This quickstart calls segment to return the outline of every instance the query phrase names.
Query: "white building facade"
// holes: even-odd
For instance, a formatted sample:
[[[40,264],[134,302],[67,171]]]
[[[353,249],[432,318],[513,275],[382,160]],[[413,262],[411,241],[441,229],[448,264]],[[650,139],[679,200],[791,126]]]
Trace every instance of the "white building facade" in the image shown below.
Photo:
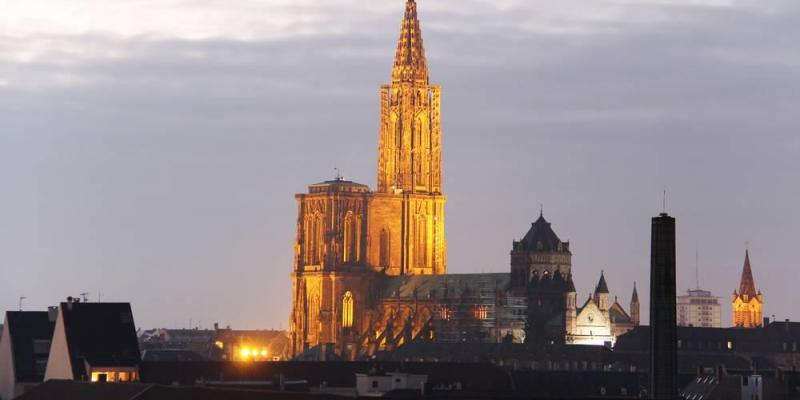
[[[710,291],[697,289],[693,290],[688,290],[686,295],[677,296],[677,322],[678,326],[694,327],[704,327],[719,328],[722,326],[721,321],[721,306],[719,302],[719,298],[712,295]]]

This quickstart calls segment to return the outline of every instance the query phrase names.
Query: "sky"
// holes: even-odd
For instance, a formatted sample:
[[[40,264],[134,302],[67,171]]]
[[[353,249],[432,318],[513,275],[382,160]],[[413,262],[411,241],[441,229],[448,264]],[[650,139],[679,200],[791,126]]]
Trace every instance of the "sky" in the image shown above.
[[[91,301],[131,301],[138,327],[209,327],[215,322],[237,328],[287,328],[296,215],[295,194],[341,170],[345,177],[375,187],[379,86],[388,81],[404,6],[402,0],[71,0],[4,0],[0,5],[0,310],[16,310],[22,295],[24,310],[38,310],[86,291]],[[700,286],[721,297],[723,325],[731,324],[730,295],[737,287],[748,242],[757,287],[765,294],[765,315],[800,320],[800,291],[795,290],[800,262],[800,30],[800,1],[786,0],[418,0],[419,10],[432,81],[443,86],[444,191],[447,196],[448,272],[508,272],[511,242],[523,236],[541,209],[563,241],[570,240],[579,301],[584,301],[604,270],[611,292],[627,308],[634,281],[638,283],[643,319],[647,321],[650,218],[661,212],[665,188],[667,211],[677,218],[678,293],[695,287],[698,265]]]

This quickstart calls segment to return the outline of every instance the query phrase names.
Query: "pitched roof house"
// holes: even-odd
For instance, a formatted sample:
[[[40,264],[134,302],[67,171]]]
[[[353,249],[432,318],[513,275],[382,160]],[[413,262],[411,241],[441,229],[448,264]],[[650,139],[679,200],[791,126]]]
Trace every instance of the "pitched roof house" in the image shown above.
[[[103,381],[137,381],[139,376],[138,366],[141,358],[130,303],[82,303],[73,299],[69,299],[60,305],[44,380],[55,379]]]
[[[6,313],[2,336],[0,340],[0,399],[4,400],[13,398],[23,393],[29,388],[43,381],[54,327],[54,312],[51,317],[47,311],[36,312],[26,311],[10,311]]]

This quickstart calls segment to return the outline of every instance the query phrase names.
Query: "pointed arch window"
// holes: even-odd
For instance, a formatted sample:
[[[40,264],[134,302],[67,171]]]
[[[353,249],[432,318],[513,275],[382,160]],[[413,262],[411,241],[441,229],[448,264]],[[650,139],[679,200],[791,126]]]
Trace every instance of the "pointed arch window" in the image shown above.
[[[379,257],[379,266],[384,268],[388,268],[390,263],[390,232],[385,228],[380,232]]]
[[[427,217],[424,215],[419,215],[417,218],[415,230],[416,230],[416,241],[414,250],[416,265],[417,268],[426,268],[428,265],[428,228]]]
[[[342,301],[342,328],[352,328],[353,324],[354,312],[354,302],[352,293],[348,290],[344,295]]]
[[[306,265],[318,265],[322,257],[323,231],[324,227],[323,222],[322,215],[318,213],[313,214],[308,216],[306,220]]]
[[[344,249],[343,259],[344,263],[348,263],[353,261],[354,234],[353,223],[353,216],[352,212],[348,212],[344,219],[344,241],[343,245]]]

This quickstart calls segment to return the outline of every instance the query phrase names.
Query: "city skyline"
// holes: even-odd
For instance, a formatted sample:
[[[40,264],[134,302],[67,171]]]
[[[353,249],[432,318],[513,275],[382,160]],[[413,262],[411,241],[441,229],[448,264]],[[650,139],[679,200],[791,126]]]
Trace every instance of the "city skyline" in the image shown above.
[[[290,300],[288,284],[295,206],[291,196],[307,183],[329,179],[339,167],[348,179],[374,184],[378,86],[386,79],[401,1],[384,1],[357,13],[364,27],[324,37],[325,30],[284,35],[261,33],[253,37],[223,30],[209,38],[189,32],[159,32],[167,38],[142,38],[123,30],[106,37],[90,34],[92,46],[56,51],[55,46],[88,36],[65,29],[43,34],[48,40],[28,52],[18,51],[9,31],[0,31],[6,57],[0,56],[0,117],[10,122],[11,135],[1,137],[4,181],[10,182],[10,196],[4,196],[2,242],[2,305],[15,310],[18,296],[27,296],[25,309],[41,309],[86,290],[107,300],[132,301],[139,327],[180,326],[190,320],[236,326],[286,328]],[[624,17],[653,10],[624,2],[598,21],[576,19],[565,32],[546,23],[516,26],[472,25],[473,17],[486,22],[515,11],[539,11],[553,5],[539,1],[534,8],[511,0],[495,8],[480,2],[469,3],[463,15],[448,10],[454,3],[436,3],[422,14],[433,79],[443,85],[444,188],[449,197],[447,229],[449,273],[507,271],[511,240],[521,238],[544,204],[544,214],[573,251],[579,302],[583,301],[604,269],[613,293],[630,293],[636,280],[647,311],[648,219],[662,210],[662,188],[668,188],[667,210],[678,219],[678,293],[694,286],[695,251],[701,251],[701,286],[722,299],[723,326],[730,326],[729,294],[737,287],[748,240],[756,284],[765,294],[765,316],[796,319],[791,306],[799,298],[780,276],[790,276],[800,255],[792,245],[800,217],[792,206],[800,192],[796,184],[800,142],[791,132],[798,119],[787,110],[800,99],[789,92],[799,77],[790,60],[771,59],[766,48],[742,68],[739,58],[750,53],[750,42],[766,34],[748,30],[716,32],[692,19],[693,13],[712,13],[711,21],[732,29],[727,18],[747,15],[764,24],[797,20],[797,6],[779,1],[767,12],[747,2],[678,1],[653,7],[673,17],[627,25]],[[671,31],[682,24],[709,41],[666,57],[644,49],[650,43],[682,44],[687,37]],[[597,59],[598,46],[620,57],[635,49],[643,59]],[[319,7],[323,22],[340,21],[342,10]],[[740,74],[774,87],[744,88]],[[279,82],[264,78],[265,70],[289,80]],[[128,84],[108,81],[128,74],[135,79]],[[741,102],[725,90],[742,91]],[[660,82],[662,72],[676,82]]]

